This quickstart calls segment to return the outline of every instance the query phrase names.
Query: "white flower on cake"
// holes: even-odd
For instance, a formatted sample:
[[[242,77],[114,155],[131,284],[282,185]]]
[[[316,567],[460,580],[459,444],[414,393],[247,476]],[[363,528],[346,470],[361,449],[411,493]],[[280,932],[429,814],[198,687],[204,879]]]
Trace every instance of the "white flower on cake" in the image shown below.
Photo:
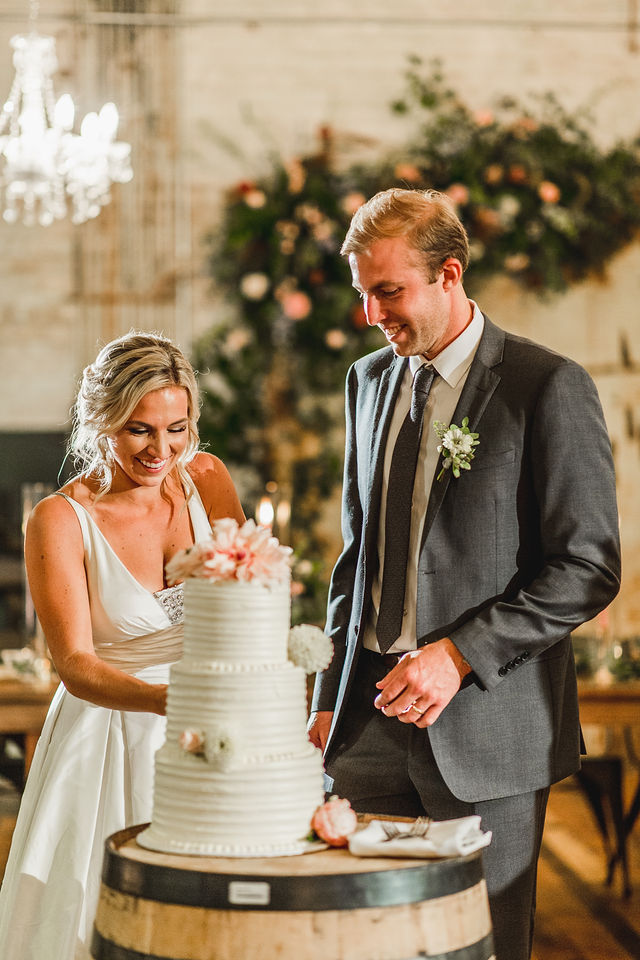
[[[230,770],[238,756],[238,742],[228,729],[215,725],[205,731],[189,728],[182,731],[179,737],[179,746],[185,752],[204,759],[213,770],[218,771]]]
[[[256,525],[255,521],[247,520],[241,527],[234,519],[224,518],[213,522],[211,536],[176,554],[166,566],[167,581],[171,585],[191,577],[203,578],[215,581],[235,580],[260,583],[265,586],[286,582],[290,575],[292,548],[281,545],[268,528]]]
[[[333,654],[333,643],[319,627],[307,624],[302,624],[294,627],[290,630],[288,640],[288,659],[297,666],[302,668],[308,675],[327,668],[331,661]]]
[[[238,743],[229,730],[221,726],[212,726],[205,732],[204,751],[204,757],[211,768],[216,771],[226,771],[232,768],[238,756]]]

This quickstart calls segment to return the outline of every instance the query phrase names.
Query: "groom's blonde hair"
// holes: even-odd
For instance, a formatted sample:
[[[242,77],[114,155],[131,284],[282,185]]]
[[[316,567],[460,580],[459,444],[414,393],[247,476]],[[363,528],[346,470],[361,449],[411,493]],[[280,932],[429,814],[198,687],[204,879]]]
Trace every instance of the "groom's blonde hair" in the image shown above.
[[[419,255],[425,266],[427,279],[431,283],[435,282],[445,261],[450,258],[459,259],[464,273],[469,263],[469,244],[467,234],[457,214],[453,203],[447,195],[435,190],[412,190],[393,188],[378,193],[359,208],[353,217],[341,249],[342,255],[347,256],[351,253],[361,254],[376,241],[386,238],[405,237],[408,243]]]

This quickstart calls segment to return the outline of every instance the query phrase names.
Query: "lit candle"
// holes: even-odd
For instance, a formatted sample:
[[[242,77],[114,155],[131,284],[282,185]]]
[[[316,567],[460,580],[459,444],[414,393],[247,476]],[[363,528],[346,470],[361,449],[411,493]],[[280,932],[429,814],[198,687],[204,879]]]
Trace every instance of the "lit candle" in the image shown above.
[[[272,527],[274,518],[274,508],[270,496],[263,496],[260,500],[256,509],[256,520],[260,525]]]

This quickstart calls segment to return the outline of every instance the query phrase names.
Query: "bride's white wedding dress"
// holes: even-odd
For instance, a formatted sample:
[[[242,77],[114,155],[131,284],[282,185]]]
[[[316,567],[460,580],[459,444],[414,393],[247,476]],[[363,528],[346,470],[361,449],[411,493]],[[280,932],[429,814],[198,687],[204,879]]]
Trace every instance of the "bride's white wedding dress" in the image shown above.
[[[61,683],[52,701],[34,757],[22,800],[0,896],[0,959],[5,960],[88,960],[93,922],[99,892],[104,840],[115,831],[151,820],[154,753],[164,742],[165,719],[154,714],[118,711],[97,706],[70,695]],[[126,569],[87,511],[68,497],[82,528],[95,650],[102,659],[150,683],[167,683],[170,663],[180,659],[182,643],[182,586],[169,588],[156,594],[146,590]],[[187,502],[196,542],[210,534],[209,521],[196,490]]]

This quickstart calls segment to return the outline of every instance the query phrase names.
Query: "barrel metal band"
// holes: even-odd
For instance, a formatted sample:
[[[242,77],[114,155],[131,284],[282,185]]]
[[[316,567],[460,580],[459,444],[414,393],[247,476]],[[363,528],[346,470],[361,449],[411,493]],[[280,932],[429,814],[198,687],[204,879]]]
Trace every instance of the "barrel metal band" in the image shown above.
[[[118,856],[111,839],[106,842],[102,878],[104,884],[115,891],[156,902],[230,910],[307,911],[349,910],[412,904],[468,890],[482,881],[484,877],[480,852],[467,857],[417,863],[403,868],[348,874],[316,874],[310,877],[293,873],[287,876],[215,873],[157,865],[151,871],[148,864]],[[229,903],[229,887],[231,883],[245,883],[249,882],[269,884],[270,897],[268,907],[250,903]]]

